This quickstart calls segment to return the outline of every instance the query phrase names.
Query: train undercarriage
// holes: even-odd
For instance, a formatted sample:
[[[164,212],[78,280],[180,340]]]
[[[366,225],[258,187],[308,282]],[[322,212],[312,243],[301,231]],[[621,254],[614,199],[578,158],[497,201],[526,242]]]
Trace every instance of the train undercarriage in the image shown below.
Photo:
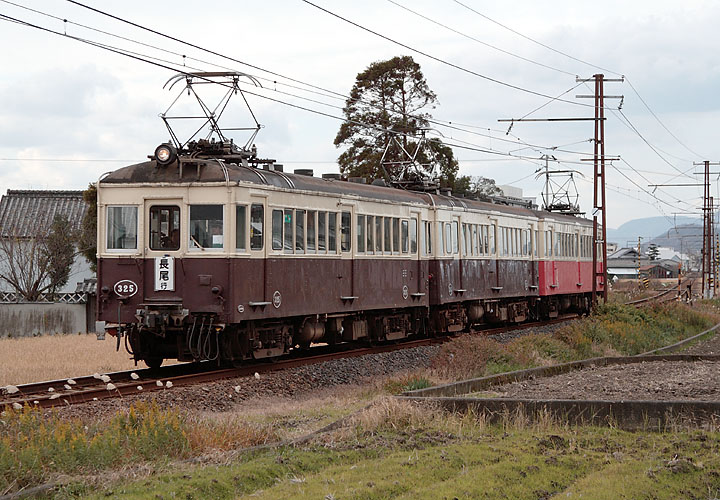
[[[220,364],[237,364],[247,360],[270,359],[284,355],[293,350],[306,349],[312,344],[335,344],[347,342],[377,343],[415,337],[448,335],[486,326],[517,323],[555,318],[564,313],[590,313],[590,294],[459,302],[427,308],[419,307],[345,314],[329,314],[262,320],[250,320],[235,324],[225,324],[211,313],[191,313],[186,310],[138,310],[137,323],[117,325],[118,348],[123,338],[126,349],[136,361],[144,361],[149,367],[159,367],[165,359],[177,359],[181,361],[214,361]]]

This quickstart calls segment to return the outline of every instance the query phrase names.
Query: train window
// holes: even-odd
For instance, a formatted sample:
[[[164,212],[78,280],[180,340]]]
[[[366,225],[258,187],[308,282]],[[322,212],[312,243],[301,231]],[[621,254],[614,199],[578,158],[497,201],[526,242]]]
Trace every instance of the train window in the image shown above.
[[[307,253],[316,253],[316,211],[307,211],[307,215],[306,236],[307,240],[306,249]]]
[[[479,250],[480,252],[480,246],[478,238],[479,235],[478,226],[477,224],[473,224],[471,227],[472,232],[471,237],[471,242],[472,248],[471,253],[474,255],[480,255]]]
[[[175,250],[179,249],[180,243],[180,209],[176,206],[152,206],[150,209],[149,246],[151,250]]]
[[[341,212],[341,248],[342,252],[347,252],[351,251],[351,216],[350,212]]]
[[[489,232],[488,230],[489,236],[489,253],[495,256],[496,252],[497,229],[495,225],[492,226],[489,226]]]
[[[389,253],[392,251],[391,244],[391,217],[383,217],[384,231],[384,252]]]
[[[327,212],[318,212],[318,251],[324,253],[326,252],[326,239],[327,217]]]
[[[527,230],[522,230],[521,233],[521,247],[522,255],[527,255],[528,251]]]
[[[375,221],[374,223],[375,217],[373,216],[367,216],[367,238],[366,242],[367,244],[366,249],[368,254],[372,254],[374,249],[374,229]]]
[[[283,211],[276,209],[272,211],[272,250],[283,250]]]
[[[459,222],[455,221],[451,224],[452,236],[452,250],[454,254],[459,254]]]
[[[464,223],[462,225],[462,234],[463,250],[463,254],[465,255],[469,255],[469,250],[468,239],[469,237],[468,224]]]
[[[337,231],[337,213],[330,212],[328,215],[328,253],[337,253],[337,239],[336,235]]]
[[[445,228],[444,237],[444,246],[445,254],[450,255],[452,252],[452,229],[450,223],[444,223]]]
[[[137,249],[137,238],[138,208],[129,206],[111,206],[107,208],[107,249],[126,250]]]
[[[357,238],[357,252],[361,253],[365,253],[366,237],[366,233],[365,235],[366,227],[366,217],[363,215],[357,215],[357,232],[356,230]]]
[[[304,253],[305,249],[305,210],[296,210],[295,213],[295,249],[296,253]]]
[[[218,249],[223,247],[223,205],[190,205],[190,248]]]
[[[250,214],[250,240],[251,250],[263,250],[264,219],[264,206],[261,204],[252,204]]]
[[[534,256],[538,258],[539,248],[539,230],[535,230],[534,233],[533,244]]]
[[[408,253],[409,247],[409,222],[406,220],[401,220],[401,249],[402,253]]]
[[[380,254],[382,251],[382,235],[383,217],[377,216],[375,218],[375,249],[377,254]]]
[[[392,251],[398,254],[400,251],[400,222],[399,218],[392,218],[392,227],[393,235],[392,242],[393,240]]]
[[[485,255],[489,254],[488,241],[488,234],[489,226],[485,225],[481,225],[480,230],[480,236],[479,234],[480,240],[479,242],[480,246],[480,253]]]
[[[501,227],[500,230],[500,255],[503,256],[506,254],[506,248],[507,240],[506,229]]]
[[[431,237],[432,233],[431,226],[431,222],[427,221],[423,221],[421,239],[421,250],[423,255],[432,255],[432,241]]]
[[[236,205],[236,222],[235,226],[236,244],[236,250],[245,252],[247,249],[247,207],[244,205]]]
[[[284,209],[283,230],[283,248],[285,253],[293,253],[293,210],[291,209]]]
[[[410,246],[410,253],[415,254],[417,253],[417,220],[418,219],[414,218],[410,220],[409,232]]]

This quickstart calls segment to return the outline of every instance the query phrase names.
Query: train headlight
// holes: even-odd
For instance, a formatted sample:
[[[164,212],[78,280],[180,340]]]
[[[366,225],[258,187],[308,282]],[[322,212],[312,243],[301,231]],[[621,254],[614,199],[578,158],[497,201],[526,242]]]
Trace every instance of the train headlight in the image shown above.
[[[167,165],[175,161],[177,154],[176,149],[172,145],[168,144],[162,144],[156,148],[154,156],[158,164],[163,165]]]

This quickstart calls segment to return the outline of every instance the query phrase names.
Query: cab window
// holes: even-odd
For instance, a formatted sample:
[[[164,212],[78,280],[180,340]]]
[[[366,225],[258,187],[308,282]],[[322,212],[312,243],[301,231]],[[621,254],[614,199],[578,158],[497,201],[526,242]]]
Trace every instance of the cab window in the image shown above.
[[[223,248],[223,205],[190,205],[190,212],[189,243],[190,248],[217,249]]]
[[[138,211],[137,207],[131,206],[111,206],[107,208],[107,248],[114,250],[124,250],[137,249],[137,227]]]
[[[150,250],[178,250],[180,246],[180,208],[177,206],[150,206],[149,243]]]

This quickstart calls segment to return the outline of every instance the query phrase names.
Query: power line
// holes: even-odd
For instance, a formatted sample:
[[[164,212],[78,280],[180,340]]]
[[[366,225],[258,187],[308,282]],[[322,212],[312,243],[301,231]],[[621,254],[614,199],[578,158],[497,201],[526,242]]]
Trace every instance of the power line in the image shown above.
[[[553,100],[553,97],[549,95],[496,79],[469,69],[435,56],[389,37],[357,23],[307,0],[300,0],[303,2],[334,17],[365,31],[383,39],[440,63],[474,76],[512,89]],[[563,99],[557,99],[557,101],[585,107],[594,107],[594,105],[586,104]],[[68,0],[74,2],[74,0]]]
[[[575,61],[600,70],[619,76],[624,76],[631,88],[646,108],[661,126],[685,149],[699,158],[704,158],[704,156],[697,153],[682,142],[660,119],[643,98],[628,77],[622,74],[576,57],[552,47],[505,25],[499,22],[463,3],[458,0],[452,0],[457,4],[485,19],[525,39],[551,51]]]
[[[399,3],[394,0],[386,0],[389,2],[406,11],[459,35],[476,42],[482,45],[511,56],[538,66],[568,75],[575,76],[575,74],[552,66],[547,65],[511,52],[483,41],[453,28],[438,21],[422,14]]]

